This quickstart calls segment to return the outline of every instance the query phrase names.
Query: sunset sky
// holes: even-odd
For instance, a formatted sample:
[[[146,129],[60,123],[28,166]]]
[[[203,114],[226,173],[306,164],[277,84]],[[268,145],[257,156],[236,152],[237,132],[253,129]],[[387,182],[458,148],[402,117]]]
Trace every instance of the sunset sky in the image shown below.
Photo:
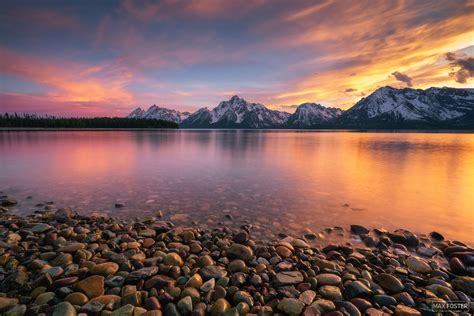
[[[295,104],[309,101],[347,109],[363,96],[382,86],[425,88],[432,86],[446,86],[470,88],[474,87],[474,1],[224,1],[210,0],[188,1],[12,1],[1,1],[0,20],[0,112],[33,112],[72,116],[125,115],[137,106],[147,107],[153,104],[181,110],[194,110],[203,106],[212,107],[235,94],[253,102],[260,102],[272,108],[292,112]]]

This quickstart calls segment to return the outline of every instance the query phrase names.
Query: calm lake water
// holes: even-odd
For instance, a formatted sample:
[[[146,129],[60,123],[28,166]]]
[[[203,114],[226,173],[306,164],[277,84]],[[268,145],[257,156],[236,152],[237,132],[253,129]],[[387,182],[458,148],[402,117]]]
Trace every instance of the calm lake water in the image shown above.
[[[70,206],[85,214],[102,214],[130,218],[157,214],[157,210],[162,210],[167,218],[179,222],[197,222],[206,226],[226,219],[224,214],[231,214],[236,222],[250,222],[274,231],[302,231],[309,229],[316,232],[324,227],[357,223],[372,227],[405,228],[418,233],[441,232],[448,238],[473,243],[474,236],[474,134],[424,133],[382,133],[214,130],[182,130],[178,131],[70,131],[0,132],[0,191],[20,200],[16,212],[27,213],[38,209],[37,203],[52,201],[58,206]],[[126,206],[117,210],[114,205],[118,200]]]

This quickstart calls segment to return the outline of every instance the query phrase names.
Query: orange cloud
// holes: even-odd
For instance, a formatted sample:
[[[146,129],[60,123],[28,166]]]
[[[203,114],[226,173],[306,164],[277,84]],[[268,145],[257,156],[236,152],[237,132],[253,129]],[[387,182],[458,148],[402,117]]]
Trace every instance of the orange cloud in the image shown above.
[[[282,21],[291,21],[291,25],[283,24],[281,35],[273,38],[271,44],[274,49],[291,48],[314,52],[315,59],[303,59],[299,62],[289,66],[288,72],[314,69],[314,72],[287,83],[287,88],[273,98],[281,103],[288,104],[314,100],[338,106],[342,104],[351,105],[360,98],[360,94],[349,95],[340,92],[348,87],[369,93],[380,86],[386,85],[403,86],[392,74],[396,72],[404,73],[413,79],[414,86],[423,88],[427,86],[445,84],[457,86],[449,76],[447,62],[439,62],[440,56],[444,56],[446,52],[462,49],[473,44],[474,12],[470,7],[469,2],[455,1],[449,4],[436,2],[432,3],[392,2],[353,2],[349,6],[343,1],[315,5],[272,21],[255,30],[263,34],[272,29],[278,29]],[[426,18],[431,15],[435,18]]]
[[[2,73],[29,80],[49,87],[52,89],[46,94],[57,102],[90,103],[112,103],[117,105],[126,104],[131,104],[134,100],[133,95],[125,90],[125,85],[132,79],[132,74],[123,69],[114,68],[114,65],[95,65],[93,66],[54,59],[47,59],[18,53],[5,48],[0,48],[0,68]]]

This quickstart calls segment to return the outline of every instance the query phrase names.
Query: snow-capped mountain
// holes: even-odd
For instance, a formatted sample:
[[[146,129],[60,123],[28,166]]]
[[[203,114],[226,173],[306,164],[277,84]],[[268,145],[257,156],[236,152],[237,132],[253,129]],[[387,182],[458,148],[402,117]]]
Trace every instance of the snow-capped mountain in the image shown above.
[[[174,123],[180,123],[187,118],[191,114],[188,112],[182,112],[157,106],[155,105],[151,105],[146,112],[139,107],[132,111],[127,117],[130,118],[154,119],[176,122]]]
[[[267,109],[264,105],[256,103],[250,103],[237,96],[233,96],[229,101],[222,101],[219,105],[210,111],[206,108],[203,108],[194,113],[181,123],[181,127],[200,128],[271,128],[284,127],[290,115],[289,113]]]
[[[431,125],[435,126],[440,123],[446,122],[463,117],[465,115],[471,114],[474,109],[474,89],[438,88],[430,88],[425,90],[408,88],[400,89],[389,87],[384,87],[377,90],[367,97],[362,99],[353,106],[342,114],[336,121],[336,125],[351,127],[371,127],[378,126],[385,127],[410,125],[414,127]]]
[[[294,128],[308,128],[326,125],[334,119],[340,116],[344,111],[338,108],[329,107],[325,107],[319,104],[315,103],[303,103],[297,107],[296,111],[288,119],[287,126]]]

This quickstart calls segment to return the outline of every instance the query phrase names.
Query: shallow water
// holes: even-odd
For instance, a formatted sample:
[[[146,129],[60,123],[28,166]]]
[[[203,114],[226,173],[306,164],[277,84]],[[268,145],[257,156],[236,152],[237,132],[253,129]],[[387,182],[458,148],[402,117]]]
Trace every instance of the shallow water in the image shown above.
[[[85,214],[95,213],[128,218],[152,215],[161,209],[168,218],[178,222],[196,222],[209,225],[225,220],[224,214],[231,214],[238,223],[250,222],[274,231],[303,231],[308,228],[314,231],[333,225],[346,226],[356,222],[370,227],[405,228],[422,234],[435,230],[441,232],[448,238],[474,243],[474,134],[438,133],[381,133],[220,130],[179,130],[175,131],[0,131],[0,191],[18,199],[20,203],[15,211],[22,213],[34,212],[37,203],[52,201],[58,206],[71,206]],[[126,206],[118,209],[113,205],[119,200]]]

